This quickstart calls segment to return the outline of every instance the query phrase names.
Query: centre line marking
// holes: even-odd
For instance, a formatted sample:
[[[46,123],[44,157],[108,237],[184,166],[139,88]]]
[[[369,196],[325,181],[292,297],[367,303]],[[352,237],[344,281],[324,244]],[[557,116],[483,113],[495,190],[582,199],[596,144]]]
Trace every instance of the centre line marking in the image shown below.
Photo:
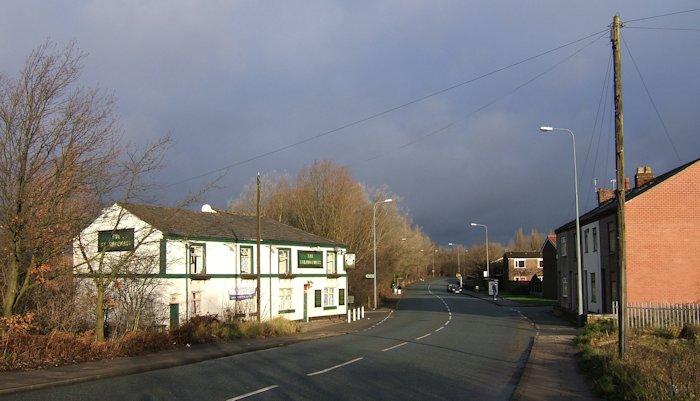
[[[422,336],[415,338],[415,340],[419,340],[427,337],[431,335],[433,333],[429,333],[427,334],[426,334]]]
[[[325,373],[340,367],[345,366],[363,359],[363,357],[359,357],[352,360],[333,366],[329,368],[307,374],[307,376],[314,376],[316,375]]]
[[[399,344],[383,349],[382,352],[385,352],[402,346],[407,344],[407,342],[404,342]]]
[[[248,397],[254,395],[273,389],[279,387],[278,385],[271,385],[251,392],[228,399],[227,401],[234,401],[243,399]]]

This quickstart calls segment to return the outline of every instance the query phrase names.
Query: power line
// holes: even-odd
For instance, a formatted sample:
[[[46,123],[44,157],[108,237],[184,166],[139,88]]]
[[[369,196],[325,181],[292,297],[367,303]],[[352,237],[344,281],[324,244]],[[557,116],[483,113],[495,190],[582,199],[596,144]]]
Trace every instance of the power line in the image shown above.
[[[597,41],[606,36],[605,34],[597,37],[574,52],[565,58],[554,64],[547,69],[535,75],[526,81],[518,85],[509,91],[496,98],[472,111],[466,115],[461,119],[462,122],[468,118],[489,107],[514,93],[552,71],[561,65],[567,62]],[[453,122],[420,136],[415,139],[401,145],[392,150],[386,151],[376,156],[363,160],[365,162],[375,160],[388,155],[392,153],[403,149],[427,138],[444,132],[455,125],[460,121],[453,121]]]
[[[664,27],[652,27],[632,26],[624,26],[625,29],[632,29],[653,30],[657,30],[678,31],[693,31],[700,32],[700,28],[686,28]]]
[[[624,37],[622,37],[624,46],[629,56],[641,81],[642,85],[653,108],[663,128],[665,134],[679,162],[682,162],[680,155],[672,139],[665,123],[647,86],[644,78],[638,66]]]
[[[629,22],[633,22],[647,20],[652,19],[669,16],[687,13],[700,11],[700,8],[697,8],[693,9],[683,10],[679,11],[662,14],[651,16],[623,21],[623,25]]]
[[[608,29],[604,29],[531,56],[464,81],[452,85],[390,108],[384,110],[353,121],[290,144],[232,163],[228,165],[177,181],[164,186],[164,188],[168,188],[177,185],[213,174],[222,172],[227,173],[231,168],[284,151],[289,149],[368,121],[385,115],[406,107],[469,84],[527,62],[557,51],[564,48],[600,34]]]

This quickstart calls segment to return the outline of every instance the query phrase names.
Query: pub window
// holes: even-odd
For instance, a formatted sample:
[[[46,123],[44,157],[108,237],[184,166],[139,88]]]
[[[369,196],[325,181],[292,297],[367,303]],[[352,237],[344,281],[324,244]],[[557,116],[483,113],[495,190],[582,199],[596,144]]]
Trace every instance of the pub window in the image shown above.
[[[341,305],[345,305],[345,289],[339,289],[338,292],[338,304]]]
[[[326,255],[326,273],[329,274],[335,274],[336,272],[336,253],[331,251],[328,251]]]
[[[291,270],[290,249],[278,249],[278,268],[279,274],[290,274]]]
[[[543,261],[543,259],[538,259],[538,266],[541,270],[544,266]]]
[[[567,245],[566,238],[563,234],[560,238],[560,252],[561,256],[567,256]]]
[[[515,259],[515,268],[525,268],[525,259]]]
[[[587,253],[589,252],[589,229],[585,229],[584,232],[584,239],[583,237],[584,245],[584,252]]]
[[[323,306],[326,307],[335,306],[335,298],[334,300],[335,293],[335,289],[333,288],[324,288],[323,299]]]
[[[320,290],[315,290],[314,293],[314,306],[317,307],[321,307],[322,305],[322,291]]]
[[[240,274],[254,274],[253,261],[253,247],[245,246],[241,246],[239,252]]]
[[[205,246],[202,244],[191,244],[188,246],[189,262],[189,268],[190,274],[205,274]]]
[[[566,276],[562,276],[561,280],[562,282],[562,287],[561,285],[562,291],[562,297],[564,298],[568,298],[569,289],[568,285],[568,281]]]
[[[292,289],[290,288],[281,288],[280,291],[280,312],[285,311],[289,311],[293,309],[292,304]]]
[[[199,291],[194,291],[193,290],[191,299],[192,313],[194,315],[199,315],[201,312],[201,292]]]

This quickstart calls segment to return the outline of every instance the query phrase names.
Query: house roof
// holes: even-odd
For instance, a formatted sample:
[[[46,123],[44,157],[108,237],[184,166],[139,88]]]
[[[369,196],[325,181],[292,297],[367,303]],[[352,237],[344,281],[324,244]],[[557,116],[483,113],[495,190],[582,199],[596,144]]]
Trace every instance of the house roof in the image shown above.
[[[674,176],[687,168],[700,161],[700,157],[690,162],[675,168],[650,180],[641,186],[632,188],[625,193],[625,200],[626,202],[640,195],[653,188],[667,179]],[[599,206],[580,216],[580,223],[583,225],[597,220],[608,215],[615,213],[618,205],[617,196],[611,200]],[[575,219],[556,229],[555,233],[571,230],[575,228]]]
[[[214,213],[194,211],[178,208],[129,203],[118,203],[137,217],[166,234],[177,236],[195,238],[209,238],[217,240],[246,241],[254,241],[257,237],[257,218],[253,216],[247,216],[218,211]],[[293,227],[269,218],[261,218],[261,237],[263,241],[271,241],[299,243],[330,246],[342,246],[342,244],[331,240]]]
[[[548,234],[540,250],[541,253],[547,245],[548,244],[549,244],[556,249],[557,245],[556,238],[556,234]]]
[[[504,253],[504,258],[541,258],[541,252],[539,251],[509,251]]]

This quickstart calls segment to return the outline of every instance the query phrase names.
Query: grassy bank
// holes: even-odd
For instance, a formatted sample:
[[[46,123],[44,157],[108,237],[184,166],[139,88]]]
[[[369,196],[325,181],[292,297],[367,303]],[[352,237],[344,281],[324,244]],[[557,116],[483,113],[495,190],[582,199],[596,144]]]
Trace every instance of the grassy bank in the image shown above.
[[[625,358],[617,359],[617,333],[611,321],[603,321],[588,324],[583,332],[576,340],[579,351],[578,358],[580,366],[592,380],[595,392],[608,400],[695,400],[700,399],[700,339],[693,340],[687,329],[682,333],[680,328],[652,330],[629,335]]]
[[[540,306],[551,306],[555,305],[557,301],[555,300],[528,295],[524,295],[512,293],[507,291],[499,291],[499,295],[501,298],[520,303],[525,305]]]
[[[260,323],[253,321],[223,321],[214,316],[195,316],[172,331],[131,331],[117,338],[111,338],[104,342],[94,342],[94,332],[74,333],[55,331],[44,334],[34,333],[30,330],[11,329],[0,337],[0,347],[2,354],[0,361],[0,371],[37,369],[118,357],[139,355],[196,344],[230,341],[243,338],[262,338],[300,334],[305,327],[300,323],[278,318]]]

